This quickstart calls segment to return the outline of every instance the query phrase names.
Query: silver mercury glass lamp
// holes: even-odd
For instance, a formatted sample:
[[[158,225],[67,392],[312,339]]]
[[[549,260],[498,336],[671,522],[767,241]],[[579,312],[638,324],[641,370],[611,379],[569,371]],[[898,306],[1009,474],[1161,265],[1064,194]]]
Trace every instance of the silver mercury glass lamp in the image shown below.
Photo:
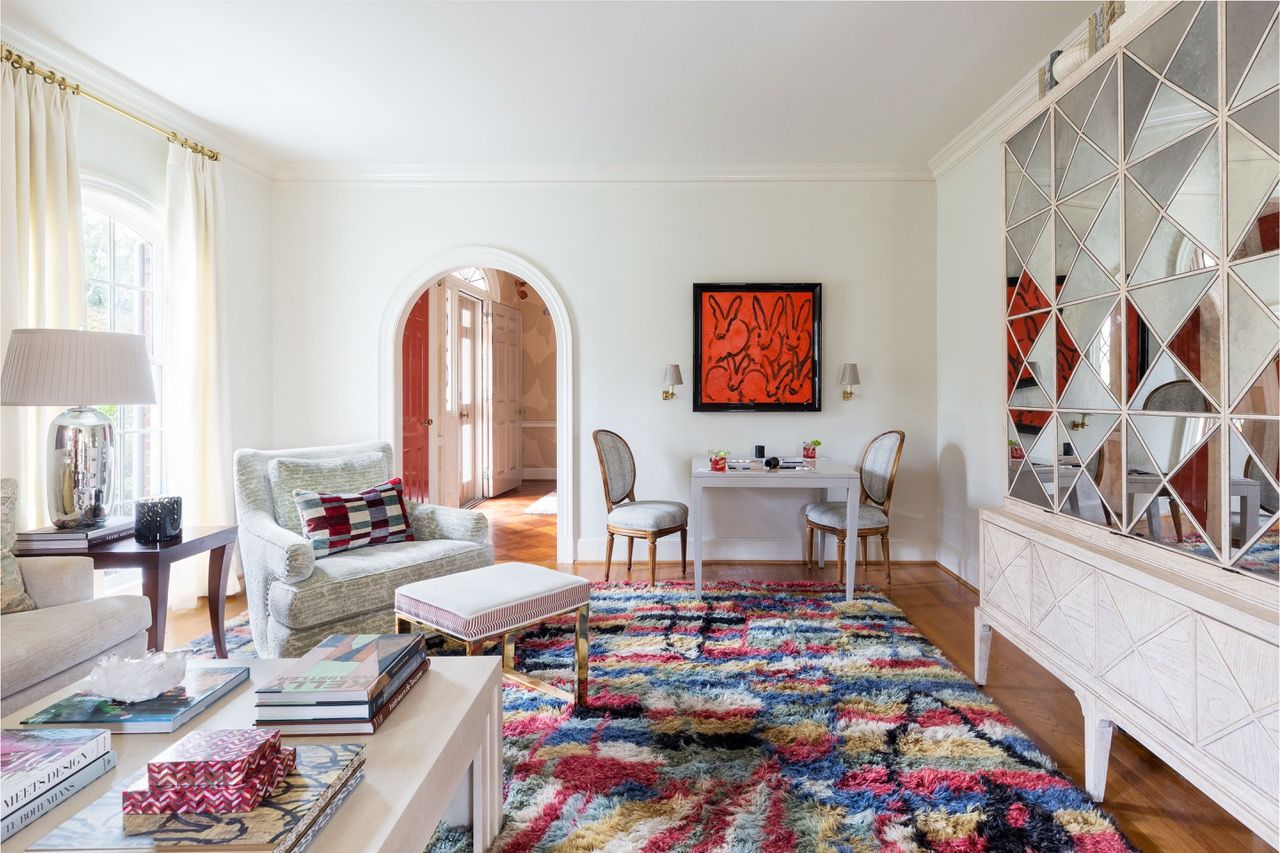
[[[58,528],[95,528],[104,524],[113,501],[115,457],[114,425],[109,417],[93,405],[154,405],[156,398],[145,339],[142,335],[57,329],[15,329],[11,334],[0,377],[0,404],[7,406],[71,406],[53,420],[48,434],[47,487],[51,522]]]

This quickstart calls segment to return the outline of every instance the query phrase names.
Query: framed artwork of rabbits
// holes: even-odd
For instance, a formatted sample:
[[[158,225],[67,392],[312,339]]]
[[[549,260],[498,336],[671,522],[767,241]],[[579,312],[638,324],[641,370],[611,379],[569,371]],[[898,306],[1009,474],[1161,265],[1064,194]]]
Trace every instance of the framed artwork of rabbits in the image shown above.
[[[693,285],[694,411],[820,411],[820,358],[821,285],[816,283],[782,284],[699,283]]]

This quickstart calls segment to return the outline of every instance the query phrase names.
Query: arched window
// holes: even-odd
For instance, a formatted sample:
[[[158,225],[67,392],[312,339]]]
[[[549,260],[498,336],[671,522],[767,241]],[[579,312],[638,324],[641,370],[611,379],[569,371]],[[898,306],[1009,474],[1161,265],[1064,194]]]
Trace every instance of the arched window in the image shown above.
[[[483,270],[475,267],[457,269],[453,274],[467,283],[478,289],[488,291],[489,289],[488,282]]]
[[[101,182],[86,183],[82,209],[88,330],[142,333],[147,339],[157,397],[155,406],[101,406],[115,420],[117,459],[113,514],[131,515],[137,498],[163,493],[163,405],[162,394],[164,362],[162,327],[162,243],[160,219],[156,211],[127,191]]]

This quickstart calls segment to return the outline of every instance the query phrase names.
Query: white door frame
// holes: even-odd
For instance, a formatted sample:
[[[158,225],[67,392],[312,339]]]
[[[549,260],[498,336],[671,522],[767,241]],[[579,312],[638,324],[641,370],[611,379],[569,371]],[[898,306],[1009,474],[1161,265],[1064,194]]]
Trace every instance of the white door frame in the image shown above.
[[[400,433],[402,368],[401,342],[407,316],[418,297],[429,287],[452,270],[471,266],[503,270],[522,279],[540,295],[550,313],[556,334],[557,544],[557,563],[572,564],[576,558],[575,452],[573,358],[572,326],[567,306],[558,290],[548,277],[531,263],[509,252],[492,247],[464,246],[444,250],[434,255],[401,279],[388,301],[380,323],[378,386],[379,434],[393,446],[395,464],[398,470],[402,465]]]

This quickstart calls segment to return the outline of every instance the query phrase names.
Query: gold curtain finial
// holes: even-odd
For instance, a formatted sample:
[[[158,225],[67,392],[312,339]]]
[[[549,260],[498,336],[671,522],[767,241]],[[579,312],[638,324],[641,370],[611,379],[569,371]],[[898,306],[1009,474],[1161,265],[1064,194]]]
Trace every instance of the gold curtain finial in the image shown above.
[[[2,52],[0,58],[14,68],[39,77],[46,83],[77,96],[82,96],[127,118],[163,135],[172,143],[217,162],[220,158],[218,152],[179,135],[176,131],[167,130],[144,118],[120,106],[81,88],[78,83],[74,83],[50,69],[42,68],[33,61],[17,53],[7,46],[0,45]]]

